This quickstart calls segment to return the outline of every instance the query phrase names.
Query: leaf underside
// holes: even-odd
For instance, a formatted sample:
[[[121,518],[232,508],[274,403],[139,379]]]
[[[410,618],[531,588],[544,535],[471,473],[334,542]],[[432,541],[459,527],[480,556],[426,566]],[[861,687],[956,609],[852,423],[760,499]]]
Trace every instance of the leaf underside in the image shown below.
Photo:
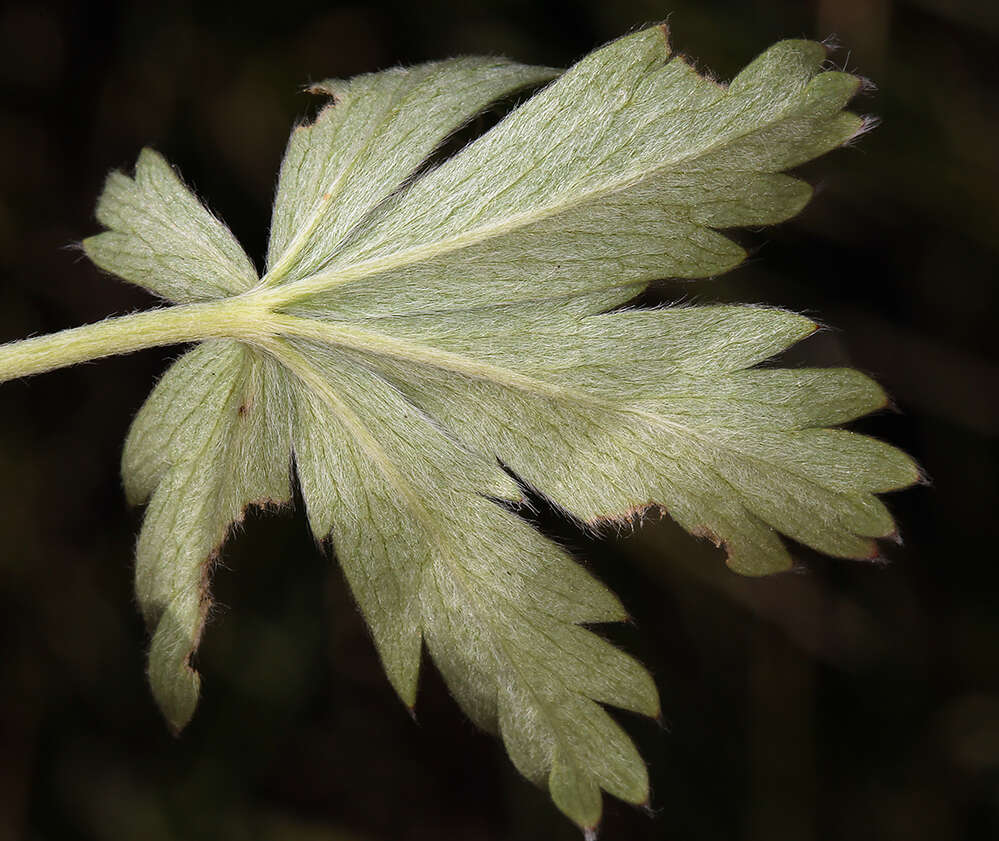
[[[419,169],[439,144],[491,102],[553,79],[556,72],[492,59],[460,59],[320,84],[314,89],[333,98],[314,123],[294,130],[282,165],[265,274],[260,279],[230,232],[202,206],[157,153],[143,150],[133,177],[112,173],[97,210],[107,231],[85,241],[86,252],[102,267],[175,303],[275,293],[282,328],[250,341],[211,339],[186,352],[166,373],[133,423],[122,459],[128,499],[149,504],[137,550],[137,592],[152,635],[149,670],[153,691],[172,727],[182,729],[195,710],[200,680],[190,664],[209,608],[209,568],[232,526],[250,505],[287,505],[294,463],[314,535],[330,538],[393,686],[407,706],[414,704],[424,644],[460,705],[475,722],[500,734],[517,769],[549,790],[558,807],[585,829],[600,821],[601,789],[634,804],[648,801],[647,771],[636,749],[603,705],[658,716],[657,690],[646,670],[587,627],[627,617],[619,601],[568,555],[494,500],[519,501],[522,493],[500,463],[576,519],[595,526],[659,506],[691,532],[724,545],[732,568],[754,576],[792,565],[782,534],[836,557],[869,558],[896,526],[875,494],[909,485],[919,477],[912,460],[886,444],[836,427],[885,405],[882,389],[856,370],[755,368],[816,329],[807,318],[772,308],[717,306],[639,310],[621,307],[650,281],[662,277],[698,278],[725,272],[746,255],[718,229],[776,223],[800,211],[811,188],[783,172],[847,142],[863,128],[862,119],[842,110],[860,84],[850,74],[820,71],[825,51],[812,41],[783,41],[764,53],[726,87],[701,77],[670,52],[662,26],[620,39],[585,58],[515,109],[494,128],[434,169]]]

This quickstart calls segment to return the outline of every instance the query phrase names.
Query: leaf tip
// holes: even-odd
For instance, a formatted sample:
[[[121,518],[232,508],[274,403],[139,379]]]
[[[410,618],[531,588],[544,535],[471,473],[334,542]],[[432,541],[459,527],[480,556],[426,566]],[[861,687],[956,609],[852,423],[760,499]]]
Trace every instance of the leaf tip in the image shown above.
[[[151,667],[149,677],[154,697],[164,717],[171,735],[177,738],[191,721],[197,706],[200,694],[200,676],[196,669],[190,665],[189,655],[168,679],[162,672],[158,673]]]
[[[309,94],[326,96],[332,99],[334,105],[341,102],[349,87],[349,80],[331,78],[304,86],[304,91]]]
[[[878,493],[885,493],[900,490],[914,486],[932,486],[932,479],[913,457],[896,447],[890,447],[889,452],[898,461],[893,465],[896,469],[891,478],[874,492]]]
[[[800,338],[796,341],[800,341],[813,335],[822,329],[822,325],[807,316],[795,313],[795,322],[798,326]]]
[[[193,711],[192,714],[184,718],[173,719],[169,718],[166,719],[167,727],[170,734],[174,739],[179,739],[185,729],[193,716]]]
[[[649,675],[649,682],[652,688],[648,710],[642,711],[661,729],[665,729],[662,709],[657,688],[653,679]]]
[[[648,818],[655,819],[658,815],[658,811],[651,805],[651,801],[648,796],[644,801],[636,805]]]
[[[97,234],[84,238],[79,244],[79,246],[90,261],[99,266],[98,259],[99,244],[95,241],[104,234]]]
[[[900,490],[914,486],[931,487],[933,484],[933,479],[915,460],[906,453],[902,452],[908,463],[909,475],[905,484],[900,483],[895,487],[888,489],[889,491],[896,490]]]
[[[856,143],[863,137],[875,130],[881,124],[881,119],[875,115],[852,115],[856,121],[857,125],[853,132],[841,145],[844,147],[850,147]],[[863,89],[863,79],[858,78],[858,91]]]
[[[144,146],[140,151],[137,159],[136,170],[150,165],[163,163],[167,163],[161,154],[153,148],[149,146]]]

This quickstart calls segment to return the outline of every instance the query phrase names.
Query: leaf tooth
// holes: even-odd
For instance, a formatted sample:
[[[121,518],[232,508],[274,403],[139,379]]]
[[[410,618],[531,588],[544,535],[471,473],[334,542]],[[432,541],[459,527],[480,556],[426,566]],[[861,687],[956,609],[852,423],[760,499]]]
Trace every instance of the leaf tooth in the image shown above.
[[[581,697],[578,706],[587,713],[579,717],[580,726],[572,730],[573,737],[581,742],[576,746],[579,753],[586,761],[599,786],[613,796],[633,805],[641,804],[649,799],[649,782],[647,769],[634,744],[617,721],[599,704],[589,698]]]
[[[192,613],[191,606],[184,603],[190,600],[190,594],[180,593],[163,612],[158,619],[152,639],[148,656],[148,672],[154,697],[173,734],[178,735],[190,721],[197,706],[200,690],[200,676],[191,664],[191,658],[199,643],[205,619],[211,603],[206,590],[197,598],[198,604],[193,610],[198,615],[192,624],[189,617],[180,615]]]
[[[595,837],[602,813],[602,796],[598,785],[591,775],[579,769],[571,759],[556,753],[548,779],[548,786],[553,801],[557,807],[586,832],[591,833],[591,837]]]
[[[756,89],[775,101],[794,99],[804,89],[819,70],[826,57],[826,51],[822,44],[808,40],[787,39],[776,43],[747,65],[732,81],[729,87],[729,95],[738,96]]]

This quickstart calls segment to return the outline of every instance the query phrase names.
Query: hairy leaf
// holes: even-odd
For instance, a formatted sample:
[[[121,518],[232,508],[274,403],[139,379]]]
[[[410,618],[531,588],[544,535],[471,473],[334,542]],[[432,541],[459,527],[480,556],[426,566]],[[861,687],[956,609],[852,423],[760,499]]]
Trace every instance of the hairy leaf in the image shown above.
[[[151,149],[144,149],[140,155],[133,179],[116,171],[109,176],[97,208],[97,220],[111,230],[87,239],[84,244],[86,253],[98,265],[168,300],[179,303],[211,299],[245,292],[257,282],[257,276],[252,264],[231,233],[200,204],[161,156]]]
[[[604,705],[657,716],[657,689],[643,668],[588,627],[627,617],[619,601],[569,556],[508,509],[523,493],[505,468],[584,524],[622,521],[651,506],[664,509],[692,533],[724,545],[735,570],[759,575],[791,566],[782,534],[835,556],[866,558],[896,526],[876,494],[913,483],[919,475],[910,458],[885,444],[836,427],[886,404],[882,389],[858,371],[756,367],[816,329],[809,319],[776,309],[724,306],[635,309],[622,306],[653,278],[701,278],[735,267],[745,255],[720,229],[776,223],[800,211],[811,189],[784,171],[844,143],[862,130],[863,120],[842,110],[860,84],[849,74],[821,71],[824,48],[808,41],[782,41],[725,86],[703,78],[669,51],[664,28],[655,26],[599,49],[539,91],[478,139],[435,168],[425,163],[443,141],[491,102],[553,79],[555,72],[497,60],[461,59],[322,83],[313,89],[333,98],[314,123],[294,129],[281,170],[265,273],[260,280],[230,233],[203,208],[155,152],[142,152],[134,178],[112,174],[97,212],[109,230],[84,242],[88,255],[102,267],[177,303],[205,301],[232,322],[173,364],[136,418],[124,452],[123,471],[129,500],[149,504],[138,548],[137,590],[153,636],[149,668],[153,691],[172,727],[183,728],[196,706],[199,679],[189,663],[206,621],[210,564],[248,506],[288,503],[294,465],[315,536],[331,543],[368,624],[389,679],[406,705],[414,705],[423,646],[471,719],[500,734],[518,770],[549,789],[558,807],[588,831],[599,822],[602,790],[635,804],[648,800],[646,767]]]

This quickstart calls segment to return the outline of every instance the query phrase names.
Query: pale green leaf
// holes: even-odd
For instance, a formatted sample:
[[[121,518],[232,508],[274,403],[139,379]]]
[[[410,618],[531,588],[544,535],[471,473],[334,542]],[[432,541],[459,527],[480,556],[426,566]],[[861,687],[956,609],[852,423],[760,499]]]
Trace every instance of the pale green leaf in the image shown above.
[[[149,676],[153,692],[170,725],[179,731],[194,713],[200,680],[188,661],[197,648],[210,604],[208,583],[211,566],[232,524],[240,521],[249,505],[274,506],[290,501],[290,435],[289,400],[284,391],[284,375],[273,361],[236,341],[222,340],[204,343],[187,353],[167,371],[135,419],[124,448],[122,470],[130,502],[149,502],[137,548],[136,591],[152,640],[149,656]]]
[[[504,468],[584,524],[623,523],[649,508],[663,509],[690,532],[724,545],[733,568],[756,575],[788,568],[792,560],[781,534],[834,556],[868,558],[896,526],[877,494],[913,483],[919,474],[911,459],[888,445],[837,427],[885,405],[887,397],[871,379],[851,369],[781,369],[758,366],[817,329],[812,321],[778,309],[729,306],[622,308],[648,281],[663,277],[701,278],[736,266],[745,253],[719,229],[775,223],[799,211],[811,188],[783,171],[854,138],[864,121],[842,110],[860,82],[844,72],[822,72],[823,48],[809,41],[786,41],[768,50],[726,87],[702,77],[670,53],[662,26],[622,38],[590,55],[436,169],[424,164],[444,140],[492,101],[551,79],[552,71],[495,60],[462,59],[317,85],[335,102],[293,134],[281,169],[265,275],[259,282],[240,248],[154,153],[142,153],[134,180],[112,174],[98,216],[111,230],[84,243],[98,264],[175,301],[213,299],[211,339],[183,356],[166,374],[133,424],[122,463],[129,500],[150,502],[138,547],[137,589],[153,635],[149,673],[157,699],[175,728],[191,717],[199,686],[190,664],[209,607],[208,572],[228,532],[250,504],[282,504],[291,498],[289,465],[294,463],[313,533],[333,546],[391,682],[406,705],[414,705],[424,646],[468,716],[500,734],[520,773],[549,788],[557,806],[588,831],[600,820],[602,790],[635,804],[648,800],[648,781],[640,755],[602,705],[658,715],[657,691],[645,670],[587,626],[627,617],[619,601],[568,555],[507,509],[522,500],[521,487]]]
[[[501,734],[520,771],[542,783],[557,765],[567,766],[588,794],[563,808],[584,824],[600,814],[600,787],[638,804],[647,798],[647,778],[635,749],[596,701],[652,715],[659,711],[655,686],[641,666],[578,624],[624,620],[625,614],[617,600],[552,543],[481,495],[516,499],[520,493],[493,459],[471,452],[446,436],[390,386],[335,351],[306,342],[273,346],[274,356],[300,379],[295,447],[304,496],[316,534],[328,533],[371,628],[388,674],[406,703],[414,703],[421,637],[457,700],[478,724]]]
[[[617,41],[587,57],[468,148],[402,192],[349,243],[332,254],[326,269],[300,287],[316,295],[294,311],[322,317],[350,318],[456,310],[640,284],[660,277],[700,277],[729,270],[745,257],[742,248],[711,228],[778,222],[798,212],[810,196],[810,187],[779,172],[842,144],[860,130],[863,121],[840,110],[859,88],[859,80],[845,73],[818,73],[825,52],[818,43],[790,41],[777,45],[743,71],[728,89],[698,75],[682,58],[670,58],[664,29],[655,27]]]
[[[116,171],[109,175],[97,207],[97,220],[110,230],[84,240],[83,247],[89,258],[99,266],[168,300],[179,303],[212,299],[245,292],[257,282],[256,271],[231,232],[208,211],[186,187],[162,157],[152,149],[143,149],[136,166],[134,179]]]
[[[270,279],[283,282],[312,274],[329,260],[331,248],[368,213],[400,186],[450,133],[454,132],[488,104],[522,88],[549,81],[558,71],[512,63],[505,60],[469,57],[364,75],[347,81],[331,79],[312,86],[311,91],[334,98],[313,123],[293,130],[282,166],[274,208],[267,262]]]

